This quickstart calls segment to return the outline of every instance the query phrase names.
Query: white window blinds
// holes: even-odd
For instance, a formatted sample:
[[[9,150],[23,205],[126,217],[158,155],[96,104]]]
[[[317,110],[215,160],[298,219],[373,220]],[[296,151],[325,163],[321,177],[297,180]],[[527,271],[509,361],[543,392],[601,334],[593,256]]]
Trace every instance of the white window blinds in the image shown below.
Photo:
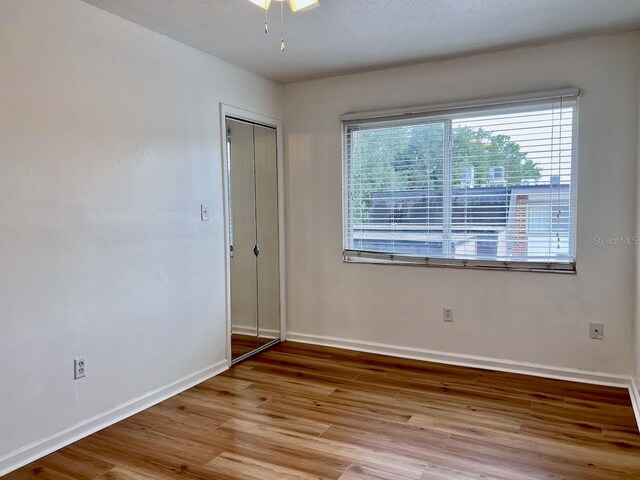
[[[344,256],[346,261],[387,262],[412,264],[571,271],[575,269],[577,89],[565,90],[515,98],[490,100],[403,111],[353,114],[343,116]]]

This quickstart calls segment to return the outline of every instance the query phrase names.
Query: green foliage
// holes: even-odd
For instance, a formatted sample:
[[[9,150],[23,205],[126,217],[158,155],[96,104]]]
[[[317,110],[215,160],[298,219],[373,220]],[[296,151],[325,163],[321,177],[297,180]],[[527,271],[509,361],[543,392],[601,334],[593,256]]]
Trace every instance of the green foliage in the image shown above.
[[[443,189],[444,139],[444,123],[433,123],[423,125],[365,130],[352,132],[351,184],[350,193],[352,219],[356,223],[367,222],[374,192],[412,190],[439,190]],[[490,167],[503,167],[509,185],[519,185],[524,180],[538,180],[540,176],[539,167],[506,135],[495,135],[481,128],[477,129],[461,126],[452,129],[452,176],[453,188],[465,186],[465,171],[473,168],[475,188],[489,186]]]
[[[395,151],[391,156],[391,163],[399,178],[400,186],[399,190],[410,189],[441,189],[443,185],[443,171],[444,151],[443,147],[444,127],[442,123],[436,123],[404,128],[409,139],[401,149],[389,142],[389,147]]]
[[[509,135],[495,135],[483,129],[473,129],[469,127],[459,127],[454,129],[453,136],[453,186],[464,186],[464,173],[467,168],[473,168],[477,186],[486,186],[489,182],[490,166],[504,167],[505,177],[510,185],[521,185],[523,180],[537,180],[540,176],[539,168],[533,161],[527,158],[526,153],[520,151],[520,146],[516,143],[511,141]]]

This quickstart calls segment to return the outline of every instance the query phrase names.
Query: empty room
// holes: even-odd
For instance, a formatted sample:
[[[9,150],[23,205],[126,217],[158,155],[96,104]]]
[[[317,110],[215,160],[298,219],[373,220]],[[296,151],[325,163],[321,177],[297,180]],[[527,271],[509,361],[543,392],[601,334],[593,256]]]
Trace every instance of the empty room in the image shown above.
[[[0,477],[5,480],[640,480],[640,0],[0,0]]]

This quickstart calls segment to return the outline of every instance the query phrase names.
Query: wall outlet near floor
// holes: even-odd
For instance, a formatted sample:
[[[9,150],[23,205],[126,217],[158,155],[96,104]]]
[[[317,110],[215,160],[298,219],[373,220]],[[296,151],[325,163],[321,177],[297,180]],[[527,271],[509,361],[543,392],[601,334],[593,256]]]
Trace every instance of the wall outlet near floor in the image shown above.
[[[79,357],[74,359],[74,379],[78,379],[82,378],[86,376],[86,357]]]
[[[604,332],[603,331],[603,323],[595,322],[591,322],[590,325],[590,338],[593,339],[603,339]]]
[[[451,308],[444,308],[443,311],[443,318],[445,322],[453,322],[454,320],[453,313],[453,309]]]

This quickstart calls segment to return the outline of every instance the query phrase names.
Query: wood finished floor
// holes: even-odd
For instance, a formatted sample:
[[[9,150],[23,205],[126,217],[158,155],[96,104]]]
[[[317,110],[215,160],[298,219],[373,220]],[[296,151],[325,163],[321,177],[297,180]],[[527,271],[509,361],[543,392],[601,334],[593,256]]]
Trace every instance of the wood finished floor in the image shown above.
[[[258,347],[258,341],[256,337],[247,335],[237,334],[232,334],[231,338],[232,358],[235,359],[240,357],[254,350]]]
[[[583,480],[640,478],[640,441],[627,390],[422,362],[286,342],[238,365],[227,372],[8,475],[5,480],[36,478],[55,480],[122,480],[177,479],[196,480],[267,479],[414,480],[540,479]]]

